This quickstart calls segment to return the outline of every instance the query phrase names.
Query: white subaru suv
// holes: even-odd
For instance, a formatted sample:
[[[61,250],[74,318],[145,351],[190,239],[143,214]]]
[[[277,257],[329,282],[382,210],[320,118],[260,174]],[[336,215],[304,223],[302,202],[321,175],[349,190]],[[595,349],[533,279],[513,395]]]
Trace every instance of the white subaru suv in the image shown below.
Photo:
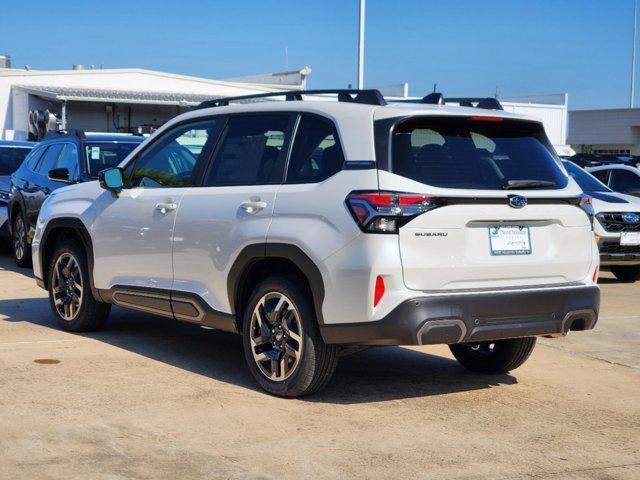
[[[495,99],[451,99],[449,106],[440,94],[432,94],[417,102],[388,104],[377,90],[284,92],[285,101],[266,101],[273,94],[213,100],[170,121],[129,155],[119,168],[102,171],[98,182],[81,183],[56,190],[42,206],[33,243],[34,270],[38,284],[49,291],[51,309],[62,329],[82,332],[100,327],[113,304],[242,335],[246,361],[255,379],[269,393],[289,397],[310,394],[328,384],[341,354],[366,346],[448,344],[456,359],[471,371],[493,374],[516,369],[530,356],[538,336],[593,329],[599,312],[599,289],[596,283],[599,259],[590,217],[582,207],[582,192],[554,154],[540,121],[507,113]]]

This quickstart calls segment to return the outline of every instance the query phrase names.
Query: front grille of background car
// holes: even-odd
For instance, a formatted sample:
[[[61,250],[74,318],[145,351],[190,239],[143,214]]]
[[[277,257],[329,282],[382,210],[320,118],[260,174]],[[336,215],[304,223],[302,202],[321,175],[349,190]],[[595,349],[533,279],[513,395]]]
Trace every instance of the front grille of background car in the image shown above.
[[[629,232],[640,231],[640,223],[632,224],[626,223],[622,218],[623,213],[628,213],[624,212],[622,213],[599,213],[596,217],[605,230],[612,233],[621,232]]]
[[[640,254],[640,245],[621,245],[617,243],[602,243],[599,247],[600,254]]]

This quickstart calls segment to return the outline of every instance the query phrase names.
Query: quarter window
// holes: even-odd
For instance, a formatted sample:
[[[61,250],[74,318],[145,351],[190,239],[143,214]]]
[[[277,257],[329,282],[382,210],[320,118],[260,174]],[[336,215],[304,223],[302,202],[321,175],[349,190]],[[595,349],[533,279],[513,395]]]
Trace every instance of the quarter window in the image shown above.
[[[50,170],[56,168],[57,159],[62,149],[63,145],[61,144],[52,144],[47,149],[39,163],[37,168],[37,172],[42,174],[47,175]]]
[[[286,183],[307,183],[318,182],[330,177],[342,168],[344,158],[332,125],[329,121],[314,116],[302,115],[295,137],[287,171]]]
[[[591,171],[590,173],[603,183],[607,184],[607,182],[608,170],[604,169],[606,170]]]
[[[128,188],[135,187],[155,188],[162,187],[181,187],[193,185],[193,175],[197,162],[207,149],[208,142],[212,140],[212,134],[215,130],[217,120],[210,119],[205,121],[183,125],[170,131],[141,153],[139,157],[134,161],[133,166],[127,169],[129,179],[127,183]]]
[[[29,155],[26,161],[26,164],[29,169],[35,172],[38,162],[42,156],[42,154],[46,151],[47,147],[37,146],[39,147],[35,147]]]
[[[290,117],[289,115],[265,115],[263,116],[243,116],[230,118],[224,132],[210,169],[206,176],[205,185],[210,186],[275,184],[281,183],[283,174],[285,153],[283,148]]]

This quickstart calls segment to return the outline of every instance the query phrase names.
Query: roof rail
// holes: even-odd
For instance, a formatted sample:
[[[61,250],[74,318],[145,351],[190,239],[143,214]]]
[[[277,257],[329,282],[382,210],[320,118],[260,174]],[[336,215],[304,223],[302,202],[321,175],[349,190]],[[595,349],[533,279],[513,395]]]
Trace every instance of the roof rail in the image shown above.
[[[355,103],[384,106],[386,102],[380,91],[373,89],[322,89],[318,90],[295,90],[279,92],[273,92],[232,97],[228,97],[204,101],[197,106],[193,110],[213,107],[226,106],[232,102],[257,99],[277,97],[285,97],[285,101],[299,101],[303,100],[303,95],[322,95],[333,94],[337,96],[339,102]]]
[[[65,130],[48,130],[42,140],[62,137],[74,136],[82,140],[86,139],[84,131],[80,129],[69,129]]]
[[[447,103],[459,103],[460,106],[473,107],[484,109],[497,110],[503,110],[503,107],[497,99],[492,97],[461,97],[445,98],[441,93],[433,92],[424,97],[416,103],[434,104],[437,105],[443,105]]]

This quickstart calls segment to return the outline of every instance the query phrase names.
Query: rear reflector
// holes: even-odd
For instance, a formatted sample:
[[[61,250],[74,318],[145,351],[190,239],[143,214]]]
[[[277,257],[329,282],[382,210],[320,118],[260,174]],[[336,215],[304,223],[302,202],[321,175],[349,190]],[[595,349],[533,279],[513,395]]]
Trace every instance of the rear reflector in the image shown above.
[[[373,306],[376,307],[382,298],[385,292],[385,286],[383,278],[381,276],[377,276],[376,278],[374,291],[374,295]]]
[[[598,282],[599,270],[599,266],[595,269],[592,280],[594,284]]]

